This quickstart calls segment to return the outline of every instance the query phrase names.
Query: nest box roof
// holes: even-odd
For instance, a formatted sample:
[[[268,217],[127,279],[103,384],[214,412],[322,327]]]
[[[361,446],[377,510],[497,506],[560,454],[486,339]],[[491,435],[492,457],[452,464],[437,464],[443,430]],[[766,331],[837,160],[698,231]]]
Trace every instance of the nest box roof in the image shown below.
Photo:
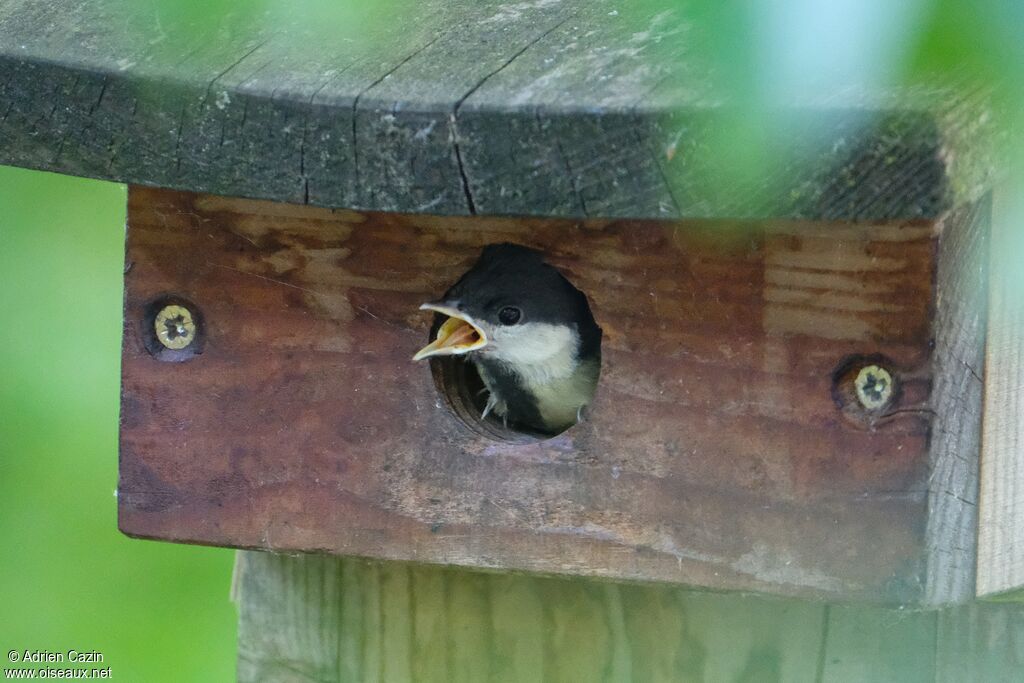
[[[319,22],[266,12],[212,9],[200,18],[135,0],[6,0],[0,4],[0,163],[141,184],[333,207],[442,214],[511,214],[608,217],[710,217],[846,219],[930,218],[981,192],[990,181],[986,108],[980,90],[962,87],[883,93],[832,83],[785,97],[785,105],[757,114],[737,109],[716,85],[706,41],[682,13],[653,2],[546,0],[513,3],[490,0],[388,0],[376,14],[352,12],[345,21]],[[750,153],[765,163],[747,176],[728,172],[743,155],[721,153],[737,118],[769,132]]]

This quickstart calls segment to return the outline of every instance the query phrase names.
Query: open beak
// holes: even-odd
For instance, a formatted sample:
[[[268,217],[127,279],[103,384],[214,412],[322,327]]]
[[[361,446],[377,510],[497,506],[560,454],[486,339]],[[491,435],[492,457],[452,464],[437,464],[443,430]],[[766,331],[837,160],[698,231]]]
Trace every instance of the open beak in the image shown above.
[[[420,310],[431,310],[449,316],[440,327],[437,332],[435,340],[417,352],[413,357],[414,361],[420,360],[434,356],[457,355],[463,354],[486,346],[487,342],[486,333],[469,318],[455,308],[442,303],[426,303],[420,306]]]

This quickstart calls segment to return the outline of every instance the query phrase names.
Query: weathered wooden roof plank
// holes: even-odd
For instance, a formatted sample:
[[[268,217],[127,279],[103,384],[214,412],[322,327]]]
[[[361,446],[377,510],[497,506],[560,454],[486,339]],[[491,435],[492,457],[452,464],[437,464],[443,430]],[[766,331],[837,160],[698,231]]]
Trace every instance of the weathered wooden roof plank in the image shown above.
[[[917,90],[891,94],[830,84],[804,100],[789,97],[779,110],[756,113],[729,105],[702,46],[708,39],[679,12],[651,3],[567,0],[535,2],[392,2],[375,15],[364,13],[333,23],[281,12],[248,13],[235,9],[198,19],[172,7],[120,0],[6,1],[0,14],[0,163],[128,182],[333,207],[446,214],[479,213],[614,217],[764,217],[870,219],[935,217],[983,192],[993,172],[985,139],[991,127],[985,102],[963,88]],[[769,134],[745,156],[765,161],[764,172],[736,176],[742,160],[721,151],[737,120]]]

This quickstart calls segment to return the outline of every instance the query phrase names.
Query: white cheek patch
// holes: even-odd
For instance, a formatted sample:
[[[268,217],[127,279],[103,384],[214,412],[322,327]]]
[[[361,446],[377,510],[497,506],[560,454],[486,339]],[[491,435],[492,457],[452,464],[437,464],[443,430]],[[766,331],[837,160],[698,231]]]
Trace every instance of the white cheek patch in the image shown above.
[[[544,323],[525,323],[520,325],[506,326],[496,326],[488,331],[490,344],[482,350],[491,357],[513,366],[528,384],[541,384],[571,375],[576,367],[576,350],[578,346],[578,335],[573,327]]]

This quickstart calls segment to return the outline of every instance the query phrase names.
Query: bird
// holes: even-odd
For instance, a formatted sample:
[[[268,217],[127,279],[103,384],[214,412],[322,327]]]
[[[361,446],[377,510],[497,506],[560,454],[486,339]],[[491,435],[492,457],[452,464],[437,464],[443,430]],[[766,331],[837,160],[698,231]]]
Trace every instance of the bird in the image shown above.
[[[502,243],[485,246],[476,262],[439,300],[422,304],[419,308],[447,316],[437,330],[435,338],[413,356],[413,361],[446,356],[462,356],[475,367],[489,396],[480,418],[493,414],[509,427],[546,436],[558,434],[582,419],[583,410],[593,399],[600,371],[602,331],[593,317],[586,295],[570,283],[556,268],[545,262],[541,252],[519,244]]]

